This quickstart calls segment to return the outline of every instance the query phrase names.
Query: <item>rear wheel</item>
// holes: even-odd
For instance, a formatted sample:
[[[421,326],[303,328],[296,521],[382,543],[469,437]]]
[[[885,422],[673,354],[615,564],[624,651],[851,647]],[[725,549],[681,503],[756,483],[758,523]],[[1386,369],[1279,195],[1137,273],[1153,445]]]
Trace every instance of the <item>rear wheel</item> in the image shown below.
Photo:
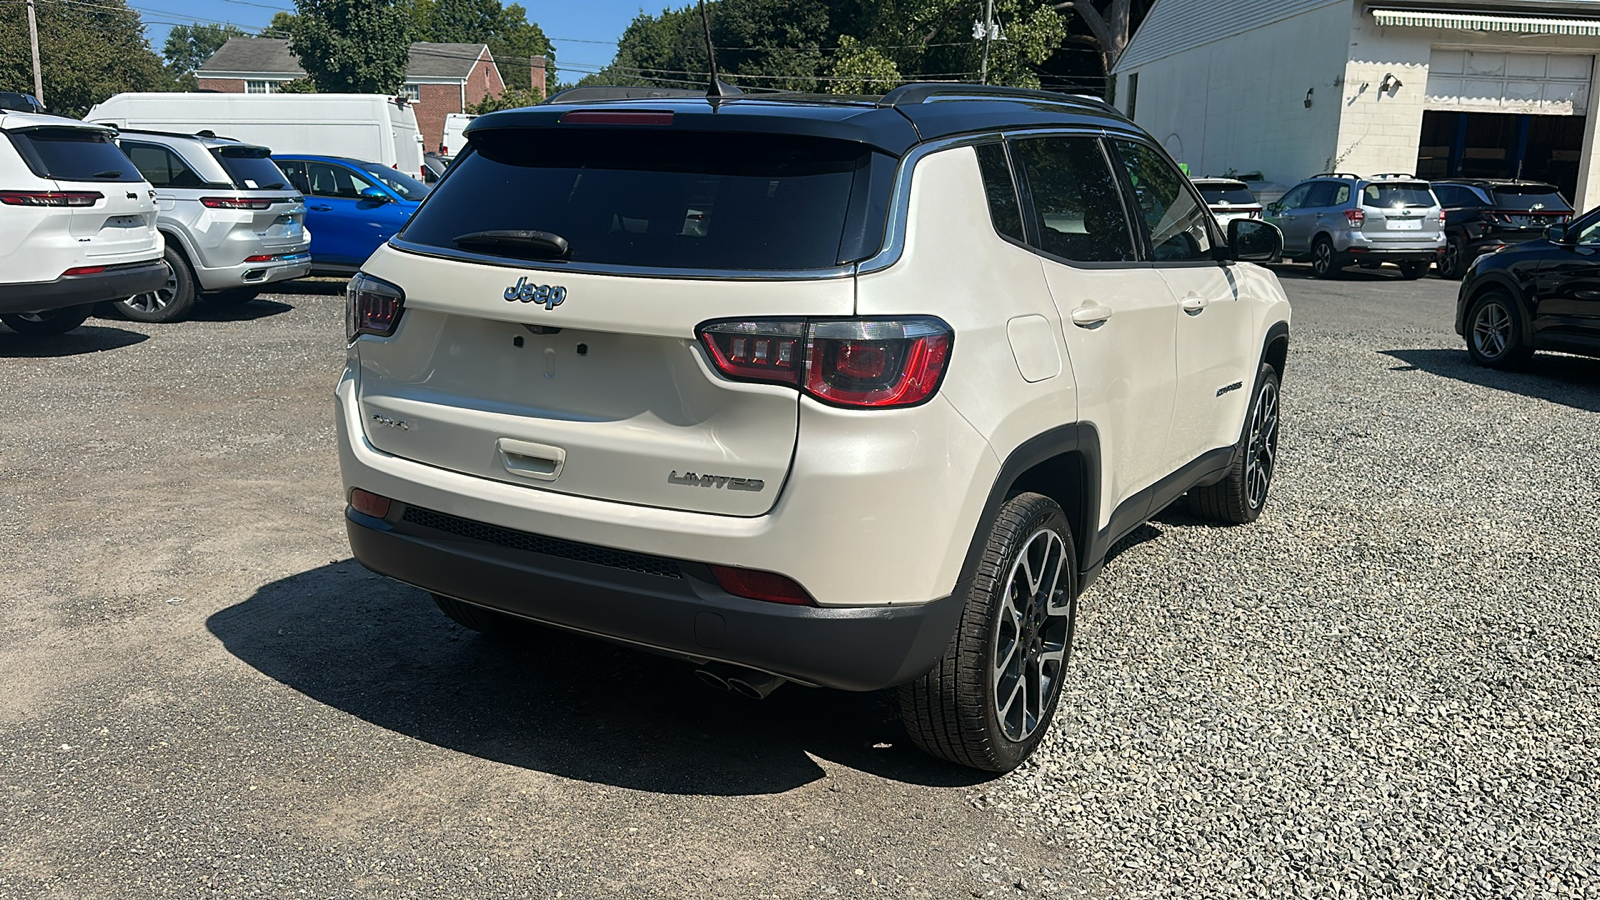
[[[195,278],[185,259],[169,244],[165,252],[164,259],[168,267],[168,277],[166,283],[155,291],[137,295],[115,303],[115,308],[121,316],[134,321],[150,323],[166,323],[179,320],[189,313],[195,303]]]
[[[1502,290],[1490,290],[1475,300],[1468,314],[1467,347],[1469,355],[1476,364],[1493,368],[1511,368],[1524,363],[1532,356],[1533,350],[1527,344],[1522,332],[1522,324],[1513,298]]]
[[[45,337],[63,334],[80,326],[92,313],[94,305],[90,304],[34,313],[9,314],[0,317],[2,322],[20,335],[31,337]]]
[[[899,705],[903,723],[913,742],[930,754],[958,764],[993,772],[1008,772],[1028,757],[1040,742],[1054,713],[1071,648],[1076,613],[1077,559],[1073,538],[1062,509],[1047,496],[1025,492],[1005,502],[989,532],[977,576],[967,595],[961,621],[942,658],[929,673],[899,689]]]
[[[1280,388],[1278,376],[1270,365],[1263,364],[1258,374],[1254,399],[1227,475],[1219,483],[1189,490],[1188,505],[1192,512],[1204,518],[1230,524],[1246,524],[1256,520],[1264,507],[1276,468],[1280,418]]]
[[[1315,277],[1322,279],[1330,279],[1339,277],[1342,273],[1342,269],[1338,264],[1331,241],[1327,236],[1323,235],[1316,238],[1312,246],[1311,255],[1311,262],[1312,272]]]
[[[1427,261],[1405,261],[1398,264],[1403,278],[1410,280],[1414,280],[1419,279],[1425,275],[1430,267],[1431,263]]]
[[[1451,236],[1448,240],[1438,267],[1440,277],[1451,280],[1459,280],[1464,276],[1466,265],[1466,259],[1467,253],[1464,240],[1459,237]]]

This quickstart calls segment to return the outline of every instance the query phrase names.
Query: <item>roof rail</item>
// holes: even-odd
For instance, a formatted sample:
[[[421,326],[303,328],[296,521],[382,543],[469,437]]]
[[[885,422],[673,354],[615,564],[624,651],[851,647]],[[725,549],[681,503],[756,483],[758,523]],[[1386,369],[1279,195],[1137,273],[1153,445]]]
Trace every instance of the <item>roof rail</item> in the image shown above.
[[[1341,178],[1356,179],[1358,180],[1362,177],[1353,173],[1329,172],[1322,172],[1309,177],[1314,178]]]
[[[565,104],[603,101],[645,99],[705,99],[706,91],[677,88],[662,88],[642,86],[577,86],[560,91],[545,99],[544,104]]]
[[[1103,100],[1086,95],[1061,93],[1041,90],[960,83],[912,83],[892,89],[877,102],[880,107],[897,107],[915,105],[941,100],[978,99],[1050,102],[1079,107],[1087,107],[1121,116],[1121,112]]]
[[[227,136],[217,135],[209,129],[204,129],[193,133],[165,131],[161,130],[118,126],[113,123],[92,123],[106,125],[117,130],[119,134],[139,134],[208,140],[215,140],[242,143],[239,139]]]
[[[1414,173],[1392,172],[1387,173],[1380,173],[1370,176],[1370,180],[1420,180]]]

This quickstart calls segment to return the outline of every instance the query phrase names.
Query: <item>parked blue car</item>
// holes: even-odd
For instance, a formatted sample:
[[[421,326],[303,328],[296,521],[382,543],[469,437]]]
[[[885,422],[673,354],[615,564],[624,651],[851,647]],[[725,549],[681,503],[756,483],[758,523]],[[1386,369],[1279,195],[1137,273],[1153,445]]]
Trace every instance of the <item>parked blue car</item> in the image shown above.
[[[381,164],[340,157],[288,154],[274,154],[273,159],[288,179],[306,197],[306,227],[311,233],[312,274],[347,275],[354,274],[372,253],[404,225],[431,188],[417,180]]]

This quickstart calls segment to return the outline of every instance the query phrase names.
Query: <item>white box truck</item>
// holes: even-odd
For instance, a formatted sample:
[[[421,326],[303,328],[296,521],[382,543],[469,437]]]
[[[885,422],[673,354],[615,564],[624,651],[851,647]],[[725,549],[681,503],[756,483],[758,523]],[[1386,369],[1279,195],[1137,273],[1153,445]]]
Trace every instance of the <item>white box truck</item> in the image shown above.
[[[388,165],[415,177],[421,177],[423,162],[422,138],[413,111],[404,99],[370,94],[264,94],[143,92],[117,94],[90,109],[84,120],[126,128],[192,133],[207,130],[219,135],[269,147],[276,152],[344,156]]]

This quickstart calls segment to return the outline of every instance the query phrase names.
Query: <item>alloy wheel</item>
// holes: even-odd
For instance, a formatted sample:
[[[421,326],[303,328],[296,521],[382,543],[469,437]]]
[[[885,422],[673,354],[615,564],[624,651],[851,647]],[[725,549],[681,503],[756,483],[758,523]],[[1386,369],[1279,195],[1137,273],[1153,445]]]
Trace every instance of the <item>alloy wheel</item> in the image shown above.
[[[994,708],[1005,736],[1014,743],[1024,741],[1039,728],[1062,675],[1070,632],[1071,603],[1063,570],[1069,563],[1061,536],[1049,528],[1041,528],[1028,538],[1013,562],[998,615],[991,651]]]
[[[1472,339],[1479,354],[1486,359],[1493,360],[1498,359],[1507,352],[1510,345],[1511,329],[1511,319],[1509,311],[1499,302],[1487,302],[1482,305],[1474,321],[1472,329]]]
[[[1320,276],[1330,272],[1333,267],[1333,263],[1331,246],[1324,241],[1316,245],[1314,249],[1313,267],[1314,273]]]
[[[1441,271],[1453,276],[1458,270],[1461,254],[1461,247],[1453,240],[1446,244],[1442,260]]]
[[[1258,508],[1264,503],[1275,467],[1279,428],[1278,388],[1269,380],[1263,384],[1252,414],[1245,466],[1245,485],[1247,499],[1252,509]]]
[[[122,302],[130,308],[143,313],[154,313],[166,308],[171,302],[177,291],[178,283],[177,275],[170,264],[163,263],[167,266],[167,278],[163,286],[155,291],[135,295]]]

